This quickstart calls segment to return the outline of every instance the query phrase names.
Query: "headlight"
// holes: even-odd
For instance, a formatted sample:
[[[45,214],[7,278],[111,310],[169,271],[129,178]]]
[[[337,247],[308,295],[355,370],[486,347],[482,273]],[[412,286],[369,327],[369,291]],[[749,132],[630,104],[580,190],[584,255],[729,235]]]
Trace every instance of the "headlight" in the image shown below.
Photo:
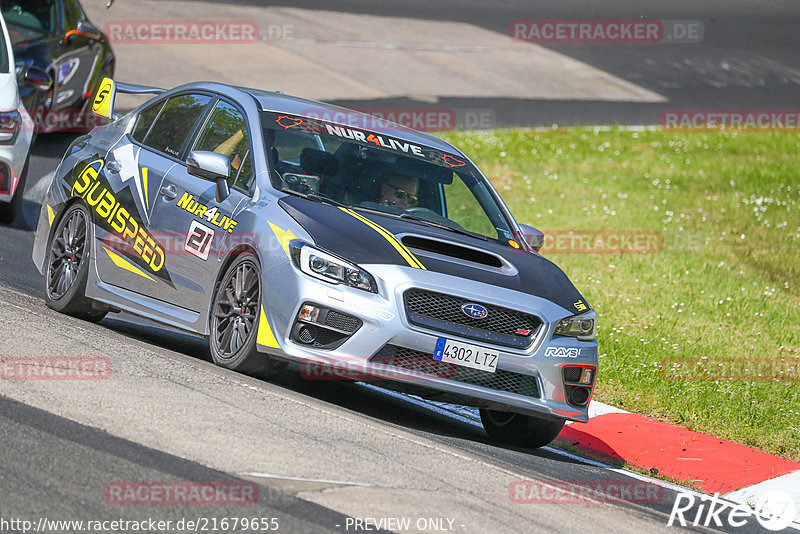
[[[579,340],[588,341],[595,339],[596,335],[596,322],[597,316],[594,310],[586,313],[569,317],[559,320],[556,325],[554,333],[557,335],[575,337]]]
[[[291,258],[296,267],[306,274],[318,279],[334,284],[341,284],[371,292],[377,294],[377,287],[373,276],[356,265],[331,253],[299,240],[292,240],[289,244]]]

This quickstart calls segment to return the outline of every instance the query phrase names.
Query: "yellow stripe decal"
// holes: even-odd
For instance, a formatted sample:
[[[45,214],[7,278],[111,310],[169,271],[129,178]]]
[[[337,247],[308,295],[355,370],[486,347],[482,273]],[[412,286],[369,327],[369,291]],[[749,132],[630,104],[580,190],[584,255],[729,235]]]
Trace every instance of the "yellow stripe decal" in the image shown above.
[[[148,167],[143,167],[141,172],[144,191],[145,201],[146,201],[147,209],[149,209],[149,204],[148,181]]]
[[[109,249],[105,247],[103,247],[115,265],[125,270],[138,275],[146,278],[156,283],[156,280],[130,262]]]
[[[260,345],[275,348],[280,348],[280,347],[266,317],[263,306],[261,306],[258,330],[257,335],[257,345]]]
[[[378,224],[347,208],[341,207],[339,209],[361,221],[372,228],[387,240],[401,255],[408,263],[412,267],[427,270],[423,264],[390,232]]]
[[[280,244],[288,256],[290,255],[288,244],[292,239],[296,239],[298,237],[290,230],[284,230],[277,226],[270,221],[269,224],[273,231]]]
[[[52,226],[55,216],[53,209],[48,205],[46,205],[47,207],[47,212],[49,224],[52,228]]]

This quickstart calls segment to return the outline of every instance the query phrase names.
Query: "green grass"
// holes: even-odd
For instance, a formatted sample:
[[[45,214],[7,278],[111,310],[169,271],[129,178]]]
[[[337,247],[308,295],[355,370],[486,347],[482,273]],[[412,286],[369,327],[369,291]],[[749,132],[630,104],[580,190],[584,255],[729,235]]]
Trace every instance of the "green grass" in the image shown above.
[[[672,133],[649,131],[574,129],[547,131],[511,129],[481,132],[450,132],[443,136],[460,148],[488,175],[519,221],[546,231],[585,230],[621,231],[644,230],[663,233],[663,250],[650,254],[548,254],[569,276],[599,314],[600,372],[596,400],[800,461],[800,305],[800,135],[783,133]],[[771,379],[724,381],[669,379],[661,363],[681,357],[697,368],[713,369],[731,360],[781,365],[788,372]]]

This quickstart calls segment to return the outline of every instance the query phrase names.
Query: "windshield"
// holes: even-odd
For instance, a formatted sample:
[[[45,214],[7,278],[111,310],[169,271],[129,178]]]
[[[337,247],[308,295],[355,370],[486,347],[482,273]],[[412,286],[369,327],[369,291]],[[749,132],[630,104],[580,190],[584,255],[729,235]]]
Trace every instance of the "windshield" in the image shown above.
[[[274,171],[272,181],[276,188],[287,192],[325,199],[351,208],[371,211],[416,222],[474,234],[507,243],[511,236],[509,223],[477,169],[457,156],[389,136],[331,124],[306,118],[268,112],[262,112],[262,122],[270,166]]]

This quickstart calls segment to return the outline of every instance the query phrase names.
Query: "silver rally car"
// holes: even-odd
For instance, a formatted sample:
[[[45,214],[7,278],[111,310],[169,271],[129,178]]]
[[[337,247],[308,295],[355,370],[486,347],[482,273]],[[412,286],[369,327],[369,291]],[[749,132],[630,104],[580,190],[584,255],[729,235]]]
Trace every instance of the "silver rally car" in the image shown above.
[[[45,277],[46,302],[53,309],[95,322],[120,309],[208,337],[213,361],[226,368],[261,375],[278,372],[290,361],[299,362],[306,378],[364,380],[432,399],[479,407],[485,430],[495,439],[537,448],[553,441],[567,420],[585,422],[597,372],[596,314],[558,266],[538,254],[542,233],[517,223],[489,182],[461,151],[437,138],[345,109],[276,93],[212,83],[192,83],[168,90],[122,84],[106,78],[93,101],[93,111],[111,121],[74,141],[59,167],[43,203],[32,259]],[[150,101],[121,118],[113,112],[117,92],[156,94]]]

